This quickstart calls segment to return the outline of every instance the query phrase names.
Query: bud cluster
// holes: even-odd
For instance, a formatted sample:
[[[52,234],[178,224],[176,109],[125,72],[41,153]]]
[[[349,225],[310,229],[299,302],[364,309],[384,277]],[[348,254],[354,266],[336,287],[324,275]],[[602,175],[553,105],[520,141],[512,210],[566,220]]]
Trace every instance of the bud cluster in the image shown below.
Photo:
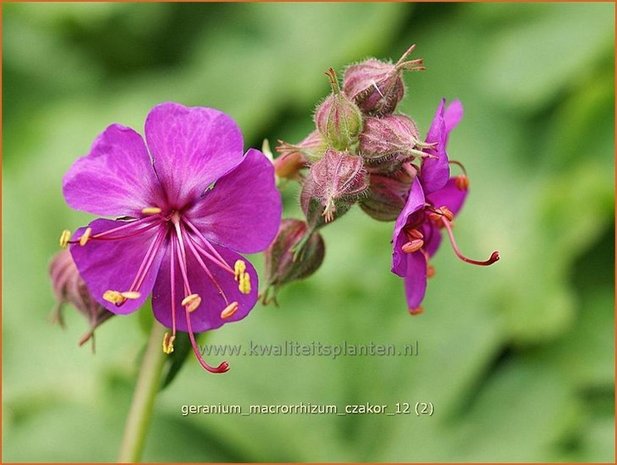
[[[316,231],[342,216],[356,203],[372,218],[383,221],[393,221],[403,208],[416,172],[412,163],[415,159],[430,156],[422,150],[432,146],[422,142],[413,119],[394,111],[406,93],[402,72],[424,70],[422,59],[407,59],[416,46],[411,46],[395,64],[371,58],[346,68],[341,86],[335,71],[331,68],[326,72],[332,92],[317,106],[314,115],[315,129],[300,142],[293,144],[280,141],[276,149],[280,156],[273,161],[277,177],[301,182],[300,202],[306,221],[285,220],[274,243],[266,253],[268,288],[277,288],[284,283],[307,276],[315,271],[323,259],[323,241]],[[289,273],[290,267],[309,271],[305,273]]]

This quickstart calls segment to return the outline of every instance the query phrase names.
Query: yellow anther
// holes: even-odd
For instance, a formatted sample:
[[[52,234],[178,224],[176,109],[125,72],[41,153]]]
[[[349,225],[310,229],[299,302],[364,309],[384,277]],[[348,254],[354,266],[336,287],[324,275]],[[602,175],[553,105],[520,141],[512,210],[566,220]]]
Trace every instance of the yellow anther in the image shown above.
[[[229,318],[235,314],[238,309],[239,305],[238,302],[232,302],[224,309],[222,311],[220,315],[221,319],[225,319]]]
[[[141,210],[142,214],[147,215],[151,215],[158,214],[162,212],[162,209],[157,207],[146,207]]]
[[[126,299],[135,300],[140,298],[141,296],[140,292],[134,291],[127,291],[125,292],[121,292],[120,295]]]
[[[246,270],[246,263],[242,260],[237,260],[234,265],[234,269],[235,281],[239,281]]]
[[[201,303],[201,297],[197,294],[190,294],[184,298],[181,304],[181,305],[186,307],[186,309],[189,313],[194,311],[198,308]]]
[[[71,231],[67,229],[63,230],[59,239],[59,243],[60,247],[65,248],[66,248],[70,239],[71,235]]]
[[[170,335],[169,332],[166,332],[163,338],[162,345],[162,349],[165,354],[171,354],[174,350],[174,348],[173,343],[175,339],[175,335]]]
[[[126,298],[121,295],[123,294],[119,292],[114,290],[106,290],[103,295],[103,299],[111,303],[118,305],[126,301]]]
[[[251,291],[250,275],[245,272],[239,276],[239,291],[243,294],[249,294]]]
[[[88,227],[81,236],[79,240],[79,242],[81,246],[85,246],[91,236],[92,230],[90,227]]]

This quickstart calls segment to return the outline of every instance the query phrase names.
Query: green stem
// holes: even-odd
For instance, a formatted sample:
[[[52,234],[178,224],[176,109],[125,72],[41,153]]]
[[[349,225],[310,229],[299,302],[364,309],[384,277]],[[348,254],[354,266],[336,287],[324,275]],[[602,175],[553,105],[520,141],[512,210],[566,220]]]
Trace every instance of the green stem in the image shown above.
[[[143,359],[126,424],[119,455],[118,462],[139,462],[142,455],[151,418],[156,395],[160,388],[162,371],[165,359],[165,355],[162,349],[162,342],[165,332],[165,328],[155,321],[153,325]]]

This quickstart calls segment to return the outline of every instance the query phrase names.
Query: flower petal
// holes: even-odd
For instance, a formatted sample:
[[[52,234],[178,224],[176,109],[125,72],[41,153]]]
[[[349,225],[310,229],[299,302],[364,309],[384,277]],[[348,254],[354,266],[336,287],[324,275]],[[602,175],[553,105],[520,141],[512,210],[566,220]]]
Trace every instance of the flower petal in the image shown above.
[[[192,293],[199,294],[201,301],[200,306],[190,314],[192,330],[196,333],[218,328],[226,323],[240,320],[246,317],[257,301],[258,279],[257,274],[250,262],[234,252],[219,246],[214,246],[221,255],[232,268],[236,260],[243,260],[246,264],[246,270],[249,274],[251,279],[251,290],[249,294],[241,294],[233,275],[206,259],[202,259],[227,298],[227,302],[223,297],[217,286],[200,265],[187,246],[187,275]],[[155,317],[159,322],[168,328],[172,328],[171,271],[170,255],[172,251],[168,250],[161,267],[159,275],[154,286],[152,303]],[[182,274],[177,259],[174,272],[176,329],[187,332],[186,312],[181,302],[185,296]],[[220,315],[223,309],[230,303],[236,301],[239,305],[238,310],[230,317],[223,320]]]
[[[454,100],[449,104],[444,113],[444,117],[446,136],[446,145],[448,140],[449,134],[459,123],[463,116],[463,106],[460,100]]]
[[[421,167],[421,171],[420,175],[425,193],[433,192],[444,186],[448,179],[449,175],[449,167],[448,158],[446,150],[447,135],[446,130],[446,125],[444,117],[444,111],[445,99],[442,99],[436,112],[426,138],[426,142],[436,144],[435,147],[426,150],[425,152],[437,158],[424,158]]]
[[[429,222],[425,222],[423,226],[422,231],[424,235],[424,241],[425,243],[423,249],[428,253],[429,257],[433,256],[439,247],[442,239],[442,235],[440,230]]]
[[[407,267],[406,262],[408,254],[404,253],[400,247],[408,241],[402,229],[407,225],[410,218],[413,214],[423,209],[425,201],[424,194],[420,182],[417,177],[413,182],[407,200],[403,209],[396,220],[392,241],[393,246],[392,255],[392,262],[391,271],[401,277],[405,276]]]
[[[399,234],[395,239],[393,243],[391,271],[395,274],[401,277],[405,277],[407,270],[407,264],[408,254],[402,251],[402,247],[407,241],[405,234]]]
[[[155,206],[160,203],[162,192],[153,168],[152,163],[142,137],[132,129],[118,124],[113,124],[100,134],[93,144],[88,155],[75,161],[63,178],[63,190],[66,201],[72,208],[103,216],[139,216],[142,209],[149,206]]]
[[[467,196],[468,190],[462,190],[457,187],[455,178],[450,178],[444,187],[437,191],[427,195],[427,201],[437,208],[445,206],[456,215],[461,209]]]
[[[154,107],[147,116],[145,124],[145,132],[147,144],[154,161],[155,169],[167,194],[171,207],[180,208],[198,196],[214,181],[229,171],[242,161],[243,149],[243,139],[239,128],[229,116],[215,109],[199,107],[187,107],[174,103],[164,103]]]
[[[427,278],[427,266],[426,259],[423,253],[419,252],[414,252],[416,253],[409,254],[407,270],[407,274],[405,277],[405,290],[408,307],[410,309],[414,309],[420,306],[426,292]]]
[[[152,289],[163,255],[164,245],[155,250],[155,255],[139,289],[140,298],[127,300],[122,305],[118,306],[103,299],[103,295],[106,291],[111,290],[122,292],[131,290],[132,285],[151,245],[158,235],[164,233],[158,224],[144,231],[140,229],[130,232],[126,230],[108,234],[107,240],[97,240],[95,235],[129,223],[126,222],[98,219],[89,224],[92,231],[90,240],[83,246],[79,244],[71,244],[70,249],[74,261],[92,296],[104,307],[115,314],[128,314],[138,309],[148,297]],[[86,228],[79,228],[73,236],[73,240],[79,239],[84,232]],[[131,235],[133,236],[115,240],[109,238]]]
[[[255,253],[266,249],[276,235],[280,224],[282,208],[280,194],[276,188],[273,165],[260,151],[250,148],[240,165],[217,181],[213,189],[208,191],[187,214],[189,219],[202,233],[209,240],[242,253]]]

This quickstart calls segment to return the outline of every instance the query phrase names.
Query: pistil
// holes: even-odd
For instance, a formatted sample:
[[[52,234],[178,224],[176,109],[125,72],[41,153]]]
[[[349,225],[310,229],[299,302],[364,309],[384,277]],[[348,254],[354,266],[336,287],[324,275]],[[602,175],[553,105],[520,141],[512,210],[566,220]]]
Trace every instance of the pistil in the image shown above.
[[[494,263],[500,259],[499,251],[494,251],[488,259],[484,261],[480,261],[471,259],[463,255],[458,246],[455,240],[452,230],[450,222],[446,218],[442,216],[441,221],[445,228],[447,232],[453,249],[458,258],[465,262],[481,266],[488,266]]]
[[[175,229],[176,235],[172,238],[173,242],[177,240],[178,250],[176,255],[184,283],[185,298],[182,302],[182,305],[185,305],[185,315],[187,328],[193,351],[200,365],[207,371],[213,373],[223,373],[229,370],[229,366],[226,361],[222,362],[218,367],[212,367],[204,360],[196,341],[192,327],[190,305],[198,299],[190,295],[199,295],[191,293],[190,284],[188,279],[187,266],[187,259],[185,247],[179,215],[175,214],[171,219]],[[191,298],[189,302],[185,302],[189,297]],[[187,237],[190,245],[190,238]],[[175,307],[171,310],[175,312]],[[199,303],[201,302],[201,298],[199,298]],[[174,297],[172,292],[172,299]]]

